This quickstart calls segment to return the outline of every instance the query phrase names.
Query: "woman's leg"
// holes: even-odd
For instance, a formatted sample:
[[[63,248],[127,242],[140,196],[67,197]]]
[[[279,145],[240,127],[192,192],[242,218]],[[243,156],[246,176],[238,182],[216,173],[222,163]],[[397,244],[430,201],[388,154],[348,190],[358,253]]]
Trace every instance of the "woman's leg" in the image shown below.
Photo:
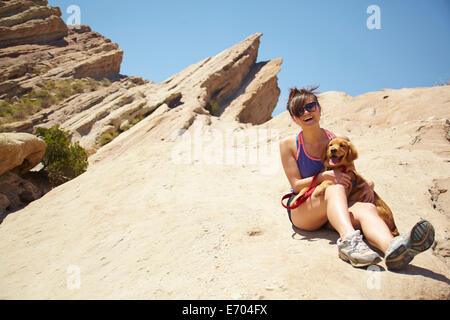
[[[381,250],[384,254],[389,246],[393,237],[387,225],[378,214],[375,206],[371,203],[357,202],[349,207],[350,214],[354,228],[361,228],[364,235],[370,244]]]
[[[327,218],[330,223],[340,235],[340,238],[343,239],[346,235],[355,230],[352,223],[348,207],[347,193],[343,185],[338,184],[327,187],[325,194],[325,200],[327,204]]]
[[[291,219],[293,224],[298,228],[305,230],[315,230],[321,227],[328,221],[340,234],[340,238],[337,242],[339,257],[345,261],[349,262],[356,267],[363,267],[369,265],[378,263],[381,259],[378,254],[371,250],[363,241],[359,231],[355,231],[352,224],[351,214],[348,209],[346,189],[341,185],[332,185],[327,188],[324,195],[318,197],[312,196],[303,204],[297,208],[291,211]]]
[[[291,218],[293,223],[297,228],[309,231],[317,230],[321,227],[328,221],[338,232],[342,238],[347,234],[354,230],[348,209],[346,190],[342,185],[334,185],[327,187],[325,194],[318,197],[312,196],[306,200],[307,201],[296,209],[291,210]]]

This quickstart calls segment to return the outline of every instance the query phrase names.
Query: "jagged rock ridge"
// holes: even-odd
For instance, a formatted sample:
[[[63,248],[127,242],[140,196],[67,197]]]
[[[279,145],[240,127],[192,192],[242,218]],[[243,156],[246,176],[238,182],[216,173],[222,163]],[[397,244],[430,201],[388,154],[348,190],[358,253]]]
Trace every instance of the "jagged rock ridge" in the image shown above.
[[[60,8],[46,7],[47,1],[2,0],[0,4],[0,97],[12,97],[16,95],[21,95],[52,79],[61,78],[81,78],[88,77],[100,79],[106,77],[113,78],[118,75],[123,56],[122,50],[108,39],[93,31],[87,26],[68,26],[62,21]]]

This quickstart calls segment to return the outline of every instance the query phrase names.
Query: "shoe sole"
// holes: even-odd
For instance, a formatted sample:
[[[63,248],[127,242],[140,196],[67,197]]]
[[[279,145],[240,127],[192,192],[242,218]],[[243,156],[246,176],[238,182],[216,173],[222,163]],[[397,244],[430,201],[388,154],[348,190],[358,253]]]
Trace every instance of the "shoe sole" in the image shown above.
[[[389,270],[397,270],[404,269],[413,259],[416,255],[420,253],[425,251],[431,247],[434,242],[435,236],[435,232],[433,226],[428,221],[424,220],[419,222],[415,225],[411,231],[409,239],[406,243],[398,245],[400,246],[389,254],[386,258],[386,265]]]
[[[339,258],[347,262],[350,262],[353,267],[366,267],[372,265],[374,265],[380,262],[381,262],[382,258],[378,257],[374,260],[370,262],[360,262],[352,260],[352,259],[345,255],[341,252],[339,252]]]

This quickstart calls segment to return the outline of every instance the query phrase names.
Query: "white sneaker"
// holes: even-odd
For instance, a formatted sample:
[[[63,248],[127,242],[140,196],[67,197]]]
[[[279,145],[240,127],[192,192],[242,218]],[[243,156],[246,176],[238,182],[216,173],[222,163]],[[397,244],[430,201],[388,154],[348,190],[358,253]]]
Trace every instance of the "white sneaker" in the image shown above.
[[[337,243],[340,258],[345,261],[350,262],[352,266],[357,267],[363,267],[371,265],[376,264],[382,260],[380,256],[375,252],[369,248],[363,240],[360,230],[356,230],[344,236],[344,239],[338,238]]]

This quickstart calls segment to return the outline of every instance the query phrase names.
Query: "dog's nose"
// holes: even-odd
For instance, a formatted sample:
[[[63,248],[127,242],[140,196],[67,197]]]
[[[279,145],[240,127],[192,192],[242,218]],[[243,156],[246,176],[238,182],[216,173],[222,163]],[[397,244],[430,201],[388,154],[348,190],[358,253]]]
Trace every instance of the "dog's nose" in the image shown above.
[[[337,152],[337,149],[333,148],[329,151],[331,151],[332,154],[333,152],[333,154]]]

